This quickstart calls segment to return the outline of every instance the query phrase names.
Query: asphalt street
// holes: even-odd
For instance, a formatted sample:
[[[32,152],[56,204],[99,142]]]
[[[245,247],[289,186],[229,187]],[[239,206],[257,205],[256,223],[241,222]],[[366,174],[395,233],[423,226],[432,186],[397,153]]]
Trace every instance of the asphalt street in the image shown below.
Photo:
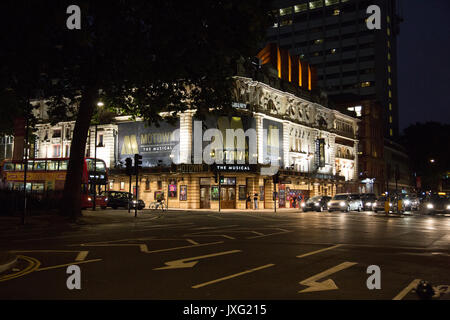
[[[360,213],[296,212],[260,213],[248,211],[227,213],[185,211],[158,213],[146,211],[137,217],[120,210],[88,213],[85,224],[55,225],[38,225],[27,228],[9,228],[2,226],[0,238],[0,249],[15,252],[20,258],[14,269],[0,275],[0,299],[191,299],[254,299],[259,300],[346,299],[418,300],[417,295],[412,290],[419,280],[426,280],[443,292],[450,283],[450,218],[443,216],[388,216],[365,212]],[[81,272],[81,289],[69,290],[67,286],[69,265],[79,265]],[[371,275],[366,269],[374,265],[380,268],[380,289],[368,289],[367,280]],[[101,223],[89,223],[89,218],[101,217]]]

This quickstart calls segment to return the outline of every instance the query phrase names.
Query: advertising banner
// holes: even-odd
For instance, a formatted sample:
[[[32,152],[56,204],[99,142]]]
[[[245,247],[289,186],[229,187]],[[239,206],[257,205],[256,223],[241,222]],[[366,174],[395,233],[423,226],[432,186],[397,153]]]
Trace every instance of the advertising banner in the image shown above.
[[[176,125],[172,125],[166,122],[161,122],[159,126],[153,125],[148,125],[146,122],[141,121],[118,123],[118,137],[119,143],[118,147],[119,155],[119,160],[124,163],[126,158],[130,157],[133,158],[134,154],[142,154],[142,167],[169,166],[172,164],[171,154],[173,149],[179,142],[179,136],[176,131],[179,127],[179,121]]]
[[[279,160],[278,165],[281,166],[283,162],[283,125],[281,122],[265,119],[263,121],[263,129],[268,133],[263,136],[263,160],[264,164],[275,163]]]

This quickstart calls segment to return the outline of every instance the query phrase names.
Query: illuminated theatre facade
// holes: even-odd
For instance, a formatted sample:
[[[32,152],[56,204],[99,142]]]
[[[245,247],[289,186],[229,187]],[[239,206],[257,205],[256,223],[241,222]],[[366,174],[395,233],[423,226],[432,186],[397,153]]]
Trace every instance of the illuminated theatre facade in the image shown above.
[[[124,118],[117,118],[117,161],[123,164],[126,158],[138,153],[142,155],[143,168],[139,177],[139,198],[150,204],[163,192],[169,208],[197,209],[202,208],[219,209],[219,181],[221,208],[246,208],[246,198],[250,193],[253,205],[254,194],[258,195],[258,208],[274,208],[273,196],[274,188],[273,176],[265,171],[271,164],[278,164],[279,182],[276,187],[278,194],[277,207],[292,207],[292,196],[310,197],[317,195],[332,195],[357,189],[357,119],[289,94],[248,78],[236,77],[235,95],[238,101],[234,105],[235,114],[229,115],[211,114],[200,122],[193,111],[182,112],[176,124],[160,123],[160,127],[147,125],[143,122],[129,121]],[[128,176],[124,175],[124,169],[110,169],[110,189],[129,191]],[[241,145],[237,142],[227,143],[227,129],[240,129],[249,134]],[[215,148],[207,129],[216,129],[222,133],[224,149]],[[216,163],[211,164],[202,157],[208,153]],[[133,177],[132,192],[136,192]],[[231,158],[235,163],[226,163]]]
[[[163,194],[170,208],[196,209],[201,208],[219,209],[219,180],[221,208],[246,208],[246,198],[250,193],[253,207],[254,194],[258,195],[258,208],[274,208],[273,194],[275,187],[272,175],[267,172],[270,165],[278,165],[277,207],[291,207],[293,196],[311,197],[318,195],[333,195],[337,193],[357,191],[357,149],[358,145],[357,134],[358,120],[347,115],[248,78],[235,77],[235,93],[234,114],[223,115],[212,113],[199,122],[192,110],[181,113],[175,123],[160,122],[159,126],[149,125],[142,121],[133,121],[128,117],[116,117],[114,123],[91,126],[86,147],[86,156],[102,158],[109,166],[109,190],[129,191],[129,178],[125,173],[125,159],[137,153],[142,154],[142,169],[139,176],[139,198],[144,200],[147,206]],[[74,122],[64,122],[53,126],[45,123],[38,125],[35,156],[40,158],[69,157]],[[236,138],[233,143],[227,143],[227,129],[239,129],[248,134],[241,145]],[[215,129],[222,134],[224,148],[219,148],[212,143],[208,129]],[[205,154],[216,160],[223,160],[222,164],[209,162]],[[131,192],[136,193],[135,176],[132,177]],[[226,163],[231,158],[234,163]]]

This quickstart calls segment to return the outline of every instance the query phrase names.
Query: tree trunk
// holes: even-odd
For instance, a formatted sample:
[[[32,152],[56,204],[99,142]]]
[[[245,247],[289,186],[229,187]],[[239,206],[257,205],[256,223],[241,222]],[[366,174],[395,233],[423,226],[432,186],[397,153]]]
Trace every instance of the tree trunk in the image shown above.
[[[91,120],[96,102],[98,98],[98,89],[96,85],[88,86],[82,91],[82,98],[78,112],[70,150],[70,157],[66,179],[64,190],[63,201],[61,205],[60,212],[62,215],[67,216],[74,220],[82,215],[81,212],[81,190],[83,167],[83,160],[85,156],[86,143]]]

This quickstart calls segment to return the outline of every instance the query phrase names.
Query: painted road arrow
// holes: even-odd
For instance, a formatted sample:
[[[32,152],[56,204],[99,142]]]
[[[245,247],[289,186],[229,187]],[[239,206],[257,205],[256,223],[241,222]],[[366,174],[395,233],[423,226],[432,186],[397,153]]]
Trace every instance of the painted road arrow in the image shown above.
[[[152,270],[165,270],[170,269],[187,268],[191,268],[195,266],[198,262],[198,260],[206,258],[218,256],[240,252],[243,252],[240,250],[230,250],[232,251],[227,251],[206,255],[176,260],[165,262],[166,266],[164,267],[156,268]],[[190,261],[192,262],[187,262]]]
[[[319,280],[330,275],[351,267],[352,266],[358,264],[353,262],[345,262],[318,274],[300,282],[301,286],[302,285],[310,287],[298,292],[299,293],[313,292],[320,291],[337,290],[338,288],[334,281],[331,279],[326,280],[322,282],[316,282]]]

